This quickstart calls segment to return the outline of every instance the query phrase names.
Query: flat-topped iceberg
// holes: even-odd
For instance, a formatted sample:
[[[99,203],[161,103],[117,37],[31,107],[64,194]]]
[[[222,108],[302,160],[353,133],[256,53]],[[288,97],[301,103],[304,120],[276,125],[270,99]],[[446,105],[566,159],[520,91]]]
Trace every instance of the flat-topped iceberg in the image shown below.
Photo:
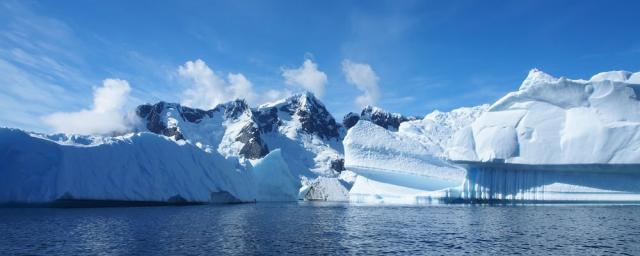
[[[640,201],[640,74],[621,71],[600,73],[587,80],[574,80],[555,77],[533,69],[517,91],[508,94],[499,100],[469,126],[457,132],[450,147],[446,153],[449,159],[465,166],[467,173],[461,192],[461,198],[474,200],[563,201]]]
[[[640,73],[616,72],[599,73],[587,81],[553,77],[538,70],[532,70],[518,91],[509,93],[491,106],[488,111],[466,128],[456,134],[453,145],[447,150],[448,157],[453,160],[489,162],[496,161],[509,163],[530,164],[580,164],[603,163],[627,164],[640,163],[640,102],[638,97],[640,90]]]
[[[225,158],[217,152],[206,152],[192,144],[149,133],[136,133],[114,137],[70,136],[63,135],[51,136],[29,133],[14,129],[0,128],[0,203],[50,203],[60,201],[112,201],[180,203],[239,202],[296,200],[298,188],[278,150],[274,150],[262,159],[255,162],[255,167],[248,163],[241,164],[236,157]]]

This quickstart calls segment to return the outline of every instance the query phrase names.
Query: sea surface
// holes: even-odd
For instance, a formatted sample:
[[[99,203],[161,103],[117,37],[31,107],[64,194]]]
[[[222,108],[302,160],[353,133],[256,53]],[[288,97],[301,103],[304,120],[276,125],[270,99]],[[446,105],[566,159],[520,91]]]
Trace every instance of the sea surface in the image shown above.
[[[460,254],[483,255],[600,255],[607,254],[640,255],[640,206],[628,205],[460,205],[392,206],[300,202],[296,203],[270,203],[219,205],[102,208],[63,209],[41,208],[0,208],[0,255],[228,255],[280,255],[284,254],[303,255],[367,255],[390,254],[413,255],[455,255]]]

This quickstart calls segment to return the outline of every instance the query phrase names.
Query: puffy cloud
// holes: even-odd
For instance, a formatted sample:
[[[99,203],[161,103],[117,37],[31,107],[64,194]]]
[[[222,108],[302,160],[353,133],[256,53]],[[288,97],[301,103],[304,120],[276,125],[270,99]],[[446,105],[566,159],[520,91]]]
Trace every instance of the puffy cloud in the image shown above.
[[[178,74],[189,81],[189,87],[183,93],[181,103],[185,105],[198,108],[209,109],[213,108],[218,104],[239,98],[244,99],[251,104],[256,98],[252,83],[242,74],[236,74],[228,73],[226,81],[213,72],[204,61],[199,59],[194,61],[189,61],[178,68]]]
[[[342,63],[342,70],[348,83],[357,87],[363,94],[356,98],[356,104],[362,107],[370,105],[375,105],[379,97],[378,77],[373,70],[370,65],[361,63],[356,63],[346,59]]]
[[[327,77],[325,73],[317,69],[317,64],[309,59],[305,59],[304,63],[299,68],[291,69],[282,69],[282,75],[285,80],[285,84],[292,86],[298,86],[313,93],[318,97],[322,97],[324,93],[327,82]]]
[[[131,89],[127,81],[118,79],[105,79],[103,83],[102,87],[95,88],[93,94],[93,104],[92,108],[83,110],[76,112],[59,112],[43,117],[43,121],[50,126],[56,132],[79,134],[105,134],[122,133],[130,130],[134,123],[131,118],[127,117],[123,110],[129,98]]]

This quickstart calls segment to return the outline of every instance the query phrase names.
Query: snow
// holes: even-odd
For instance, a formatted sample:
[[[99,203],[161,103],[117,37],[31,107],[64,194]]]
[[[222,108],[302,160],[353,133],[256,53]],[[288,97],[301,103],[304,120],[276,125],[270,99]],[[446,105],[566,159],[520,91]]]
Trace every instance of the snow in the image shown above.
[[[587,81],[553,77],[538,70],[532,70],[518,91],[509,93],[491,106],[489,110],[472,123],[470,128],[461,129],[454,138],[455,143],[445,152],[451,160],[516,163],[525,164],[595,164],[599,163],[622,164],[640,163],[640,103],[637,92],[640,86],[635,83],[640,74],[621,71],[599,73]]]
[[[419,141],[424,145],[432,145],[433,155],[442,156],[444,152],[449,146],[453,138],[454,133],[467,126],[476,119],[490,107],[487,104],[478,106],[458,108],[448,112],[444,112],[436,110],[428,114],[421,120],[406,121],[401,123],[399,129],[399,134],[406,136]]]
[[[224,111],[211,111],[211,116],[205,115],[199,122],[194,123],[182,120],[178,111],[179,105],[168,102],[160,115],[162,119],[161,122],[166,124],[167,128],[175,128],[189,141],[193,143],[199,143],[200,147],[208,152],[218,151],[224,156],[238,156],[243,143],[235,140],[243,126],[247,124],[250,120],[250,112],[244,112],[237,118],[230,118],[228,119],[224,117]]]
[[[243,202],[285,200],[295,200],[298,190],[278,150],[274,151],[263,159],[255,162],[254,166],[248,163],[241,164],[238,158],[232,157],[226,158],[216,152],[206,152],[188,142],[180,141],[150,133],[137,133],[114,137],[103,137],[31,134],[15,129],[0,128],[0,203],[48,203],[59,199],[170,202],[174,200],[189,202]],[[274,186],[279,186],[278,190],[270,189]]]
[[[471,108],[462,108],[447,112],[434,111],[421,120],[408,121],[401,124],[397,132],[390,131],[365,120],[361,120],[349,130],[343,142],[345,153],[345,168],[356,173],[357,177],[352,188],[349,192],[349,198],[351,202],[364,203],[388,203],[397,204],[434,202],[440,200],[446,200],[450,197],[456,197],[465,177],[465,170],[448,162],[442,156],[452,141],[454,133],[468,125],[489,107],[485,105]]]
[[[343,142],[345,147],[345,167],[350,170],[354,170],[354,168],[365,169],[374,169],[384,172],[399,172],[416,175],[440,177],[440,176],[452,179],[456,179],[462,174],[462,170],[451,165],[434,155],[435,150],[433,145],[424,145],[418,141],[394,132],[389,131],[368,121],[360,120],[356,125],[349,130]]]
[[[305,133],[302,126],[301,117],[296,113],[291,113],[287,111],[283,111],[283,108],[293,107],[297,110],[311,112],[310,108],[315,107],[314,104],[324,107],[312,94],[308,93],[294,95],[288,98],[262,105],[258,109],[274,108],[278,109],[277,116],[281,122],[276,131],[262,134],[262,138],[270,149],[279,148],[282,150],[282,154],[290,168],[293,175],[297,177],[301,177],[314,178],[319,176],[328,177],[336,177],[337,173],[331,169],[331,161],[337,159],[343,158],[343,149],[340,138],[322,138],[316,134]],[[317,118],[332,118],[329,116],[324,117],[314,117]]]
[[[315,134],[304,132],[298,111],[313,113],[317,110],[310,108],[325,107],[310,93],[296,95],[271,103],[264,104],[252,110],[258,112],[267,111],[276,107],[278,119],[274,130],[261,132],[260,137],[269,150],[281,148],[281,155],[286,161],[293,175],[297,177],[337,176],[336,172],[331,169],[331,161],[342,158],[342,144],[339,138],[322,138]],[[242,157],[240,152],[245,143],[237,140],[241,133],[243,128],[250,126],[257,128],[257,118],[247,105],[237,116],[226,117],[224,109],[239,103],[235,101],[220,105],[215,108],[224,110],[218,111],[207,111],[207,115],[197,122],[190,122],[180,119],[179,104],[167,103],[161,114],[161,123],[166,124],[168,128],[176,128],[184,137],[189,142],[197,145],[208,152],[217,151],[226,157]],[[316,117],[311,118],[333,118],[330,116],[324,116]]]

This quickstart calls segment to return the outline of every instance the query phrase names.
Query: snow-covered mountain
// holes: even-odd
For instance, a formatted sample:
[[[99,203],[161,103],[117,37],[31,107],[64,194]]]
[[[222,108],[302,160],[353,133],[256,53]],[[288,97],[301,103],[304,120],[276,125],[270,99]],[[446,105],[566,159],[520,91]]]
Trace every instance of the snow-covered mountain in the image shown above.
[[[385,111],[382,109],[377,107],[367,106],[362,110],[360,114],[352,112],[348,113],[343,119],[343,124],[346,129],[349,129],[355,125],[359,120],[364,120],[369,121],[379,126],[392,131],[397,131],[401,123],[408,121],[416,120],[419,118],[412,116],[404,116],[398,113],[393,113]]]
[[[222,104],[211,110],[203,110],[186,107],[179,104],[160,102],[153,105],[142,105],[137,108],[137,113],[144,121],[142,129],[176,139],[189,141],[209,152],[216,151],[225,156],[236,156],[248,159],[257,159],[265,156],[270,150],[279,148],[293,175],[311,178],[318,176],[337,176],[342,169],[342,137],[344,132],[342,126],[338,124],[322,103],[312,93],[296,94],[280,101],[253,108],[249,107],[243,99]]]

